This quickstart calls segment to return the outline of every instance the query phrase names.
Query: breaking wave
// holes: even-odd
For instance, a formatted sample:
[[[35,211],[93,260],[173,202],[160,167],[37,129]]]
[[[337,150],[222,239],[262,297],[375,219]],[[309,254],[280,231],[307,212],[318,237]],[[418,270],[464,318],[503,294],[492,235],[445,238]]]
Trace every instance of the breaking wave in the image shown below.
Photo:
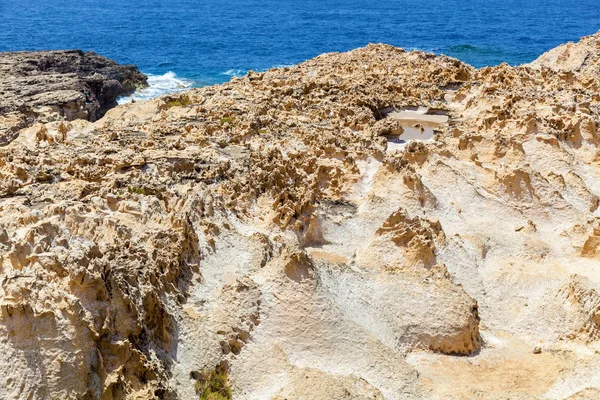
[[[241,77],[245,75],[252,70],[250,69],[230,69],[228,70],[220,73],[222,75],[230,77]],[[279,64],[277,65],[272,66],[274,67],[266,68],[261,68],[253,69],[257,72],[265,72],[270,69],[273,68],[288,68],[293,66],[293,64]]]
[[[130,96],[122,97],[117,100],[118,104],[125,104],[130,102],[133,100],[138,101],[151,99],[166,94],[181,91],[190,88],[194,86],[194,82],[187,79],[179,78],[174,72],[170,71],[162,75],[157,75],[147,74],[148,78],[148,87],[138,90]]]

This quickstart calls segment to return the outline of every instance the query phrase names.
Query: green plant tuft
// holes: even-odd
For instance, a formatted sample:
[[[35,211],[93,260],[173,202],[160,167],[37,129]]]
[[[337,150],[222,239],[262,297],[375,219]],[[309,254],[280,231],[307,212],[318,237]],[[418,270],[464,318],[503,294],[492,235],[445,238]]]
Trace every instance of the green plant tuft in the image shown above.
[[[220,119],[220,125],[223,125],[228,124],[231,126],[235,126],[235,118],[231,117],[224,117]]]
[[[178,107],[182,107],[190,105],[192,103],[188,96],[184,95],[176,99],[174,99],[167,101],[167,108]]]
[[[145,188],[137,186],[129,186],[128,188],[128,192],[132,194],[138,194],[143,195],[147,194]]]
[[[200,375],[200,379],[196,382],[195,387],[196,393],[200,395],[199,400],[232,400],[232,394],[229,385],[228,376],[227,372],[219,368],[212,370],[203,370]]]

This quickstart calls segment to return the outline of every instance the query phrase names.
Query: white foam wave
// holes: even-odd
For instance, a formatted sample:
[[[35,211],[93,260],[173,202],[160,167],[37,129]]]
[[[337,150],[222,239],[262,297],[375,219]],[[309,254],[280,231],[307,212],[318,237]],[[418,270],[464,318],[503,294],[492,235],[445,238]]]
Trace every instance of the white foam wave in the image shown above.
[[[222,73],[222,75],[233,77],[240,77],[248,73],[248,70],[238,69],[230,69]]]
[[[241,77],[247,74],[250,70],[248,69],[229,69],[229,70],[222,72],[221,75],[224,75],[230,77]],[[274,66],[270,68],[257,69],[254,71],[261,72],[265,72],[272,68],[287,68],[295,66],[292,64],[280,64]]]
[[[174,72],[170,71],[162,75],[145,74],[148,76],[148,87],[142,89],[137,91],[130,96],[122,97],[117,100],[118,104],[125,104],[130,102],[133,100],[138,101],[151,99],[166,94],[181,91],[189,88],[193,86],[194,82],[183,78],[178,78]]]

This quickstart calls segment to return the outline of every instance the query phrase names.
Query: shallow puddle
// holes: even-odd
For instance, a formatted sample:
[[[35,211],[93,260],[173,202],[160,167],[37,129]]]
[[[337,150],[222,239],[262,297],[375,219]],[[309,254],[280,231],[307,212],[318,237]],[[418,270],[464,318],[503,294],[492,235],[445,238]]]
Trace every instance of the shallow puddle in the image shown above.
[[[391,112],[385,117],[400,120],[400,123],[404,130],[402,134],[396,137],[388,137],[388,152],[394,152],[403,149],[409,142],[414,140],[423,141],[433,140],[435,130],[448,123],[448,115],[442,115],[428,114],[427,108],[420,108],[417,110],[407,110]]]

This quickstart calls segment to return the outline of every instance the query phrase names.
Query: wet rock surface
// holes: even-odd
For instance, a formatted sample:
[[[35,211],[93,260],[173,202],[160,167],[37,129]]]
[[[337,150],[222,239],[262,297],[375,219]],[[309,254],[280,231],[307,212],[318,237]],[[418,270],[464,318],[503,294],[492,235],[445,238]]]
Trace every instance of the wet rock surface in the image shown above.
[[[375,44],[343,54],[326,54],[296,66],[249,74],[225,84],[117,107],[97,121],[51,121],[17,129],[14,139],[0,150],[0,351],[11,362],[0,362],[1,398],[198,398],[197,388],[211,386],[204,376],[227,382],[235,399],[350,399],[593,398],[600,391],[599,303],[600,87],[600,34],[546,54],[531,65],[476,69],[450,58]],[[402,139],[405,130],[432,120],[437,123],[429,140],[410,140],[390,153],[388,140]],[[405,110],[428,110],[407,126]],[[587,54],[582,65],[569,61],[581,45]]]

